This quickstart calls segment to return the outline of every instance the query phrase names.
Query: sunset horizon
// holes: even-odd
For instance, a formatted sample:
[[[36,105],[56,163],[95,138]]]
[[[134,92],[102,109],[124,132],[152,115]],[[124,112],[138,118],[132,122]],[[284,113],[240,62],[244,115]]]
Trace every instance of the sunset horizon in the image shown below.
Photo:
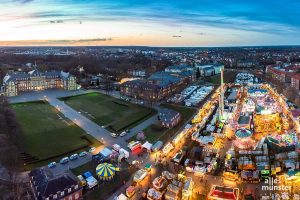
[[[221,1],[191,1],[187,2],[175,1],[171,2],[163,1],[157,3],[146,1],[110,1],[106,0],[101,2],[92,0],[86,1],[77,1],[69,0],[61,2],[50,0],[41,1],[33,0],[2,0],[0,11],[0,46],[65,46],[89,46],[98,45],[127,46],[229,46],[291,45],[300,44],[300,27],[298,11],[289,7],[300,8],[299,2],[291,0],[285,2],[275,1],[261,5],[260,1],[242,2],[233,0],[225,4]],[[283,19],[282,12],[285,15]]]

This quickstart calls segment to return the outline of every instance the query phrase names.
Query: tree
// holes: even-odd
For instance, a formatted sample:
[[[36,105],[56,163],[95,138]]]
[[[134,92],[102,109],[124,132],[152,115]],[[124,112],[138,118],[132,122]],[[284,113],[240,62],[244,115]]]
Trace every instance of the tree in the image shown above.
[[[197,68],[196,73],[196,79],[199,79],[201,75],[200,70],[201,69]]]
[[[18,146],[20,146],[20,142],[22,138],[21,128],[17,120],[14,112],[11,108],[5,97],[0,97],[0,163],[8,172],[11,189],[14,199],[24,199],[22,195],[26,189],[25,190],[24,185],[20,180],[20,172],[22,168],[23,162],[20,156],[19,150]]]

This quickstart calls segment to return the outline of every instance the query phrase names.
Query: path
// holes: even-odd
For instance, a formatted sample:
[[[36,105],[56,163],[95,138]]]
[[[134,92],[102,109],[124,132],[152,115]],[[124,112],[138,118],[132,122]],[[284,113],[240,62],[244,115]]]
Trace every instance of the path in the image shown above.
[[[64,102],[57,99],[54,97],[48,96],[45,98],[49,103],[49,104],[56,108],[66,117],[72,121],[80,127],[88,134],[92,135],[95,138],[103,143],[107,146],[111,146],[116,143],[120,145],[125,148],[127,144],[124,140],[119,137],[118,138],[114,138],[111,136],[109,131],[104,128],[103,128],[94,122],[84,116],[69,106],[64,103]]]

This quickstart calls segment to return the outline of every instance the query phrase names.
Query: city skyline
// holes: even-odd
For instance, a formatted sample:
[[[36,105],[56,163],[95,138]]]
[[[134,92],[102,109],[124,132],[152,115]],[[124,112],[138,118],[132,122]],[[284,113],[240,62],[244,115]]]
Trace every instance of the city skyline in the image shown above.
[[[92,0],[80,1],[67,0],[63,1],[47,0],[43,1],[31,0],[0,0],[1,4],[0,13],[0,46],[83,46],[87,45],[122,46],[132,45],[141,46],[185,46],[189,47],[198,46],[245,46],[268,45],[300,45],[300,30],[299,13],[300,3],[294,0],[265,2],[260,1],[242,2],[233,0],[225,4],[221,1],[174,1],[170,2],[166,1],[153,2],[149,1],[96,1]]]

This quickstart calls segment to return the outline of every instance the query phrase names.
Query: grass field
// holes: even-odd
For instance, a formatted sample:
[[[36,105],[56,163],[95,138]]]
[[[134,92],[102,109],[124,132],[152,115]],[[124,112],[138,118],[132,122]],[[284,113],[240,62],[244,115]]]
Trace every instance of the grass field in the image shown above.
[[[120,132],[123,130],[133,127],[138,124],[155,114],[156,112],[154,109],[148,108],[120,100],[103,94],[97,93],[91,93],[82,95],[64,98],[60,99],[76,110],[80,112],[98,124],[105,127],[110,130],[116,132]]]
[[[236,76],[237,72],[229,71],[225,71],[224,74],[224,83],[233,82]],[[220,78],[220,74],[218,74],[213,76],[207,77],[206,76],[206,81],[216,84],[218,84],[218,86],[221,82]]]
[[[92,137],[88,135],[79,127],[67,119],[60,113],[54,108],[47,103],[40,101],[38,102],[34,102],[15,104],[10,105],[15,110],[18,121],[21,125],[23,131],[23,135],[21,136],[22,146],[22,150],[28,154],[41,160],[54,157],[75,150],[79,150],[85,148],[90,145],[89,140],[93,143],[92,145],[98,146],[102,144]],[[88,140],[82,138],[82,136],[86,136]]]

